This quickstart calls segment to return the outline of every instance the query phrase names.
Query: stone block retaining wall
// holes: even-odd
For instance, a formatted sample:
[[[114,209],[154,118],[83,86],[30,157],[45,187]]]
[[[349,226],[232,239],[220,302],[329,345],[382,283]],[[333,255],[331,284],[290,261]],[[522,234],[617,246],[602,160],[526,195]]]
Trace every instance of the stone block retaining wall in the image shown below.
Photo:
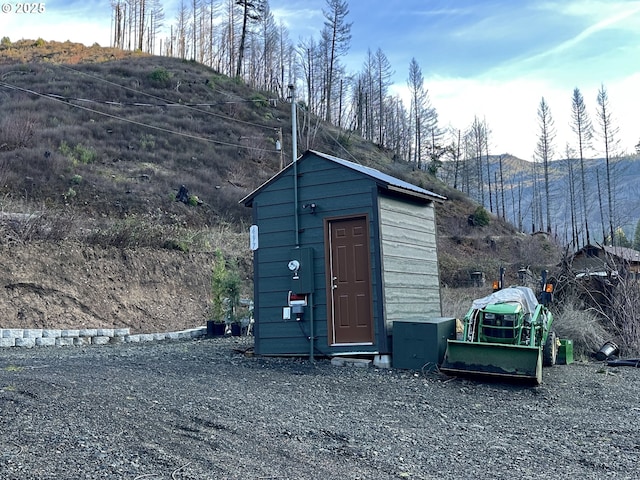
[[[59,329],[0,329],[0,347],[18,347],[29,348],[45,346],[72,346],[101,345],[119,343],[135,343],[168,340],[183,340],[205,336],[207,332],[206,326],[182,331],[175,332],[140,334],[130,334],[130,328],[108,329],[81,329],[77,330]]]

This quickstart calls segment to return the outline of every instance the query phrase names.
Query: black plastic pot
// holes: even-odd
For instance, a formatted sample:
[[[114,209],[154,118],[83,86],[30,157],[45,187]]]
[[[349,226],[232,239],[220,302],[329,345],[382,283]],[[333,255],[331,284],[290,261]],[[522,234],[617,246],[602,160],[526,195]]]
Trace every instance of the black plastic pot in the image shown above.
[[[619,352],[619,348],[613,341],[607,341],[596,354],[596,359],[600,361],[604,361],[614,355],[617,355]]]
[[[236,323],[232,323],[234,324],[231,324],[231,335],[234,336],[241,336],[242,332],[242,328],[241,324]]]
[[[223,336],[225,333],[226,327],[225,323],[216,322],[212,320],[207,320],[207,336],[210,337]]]

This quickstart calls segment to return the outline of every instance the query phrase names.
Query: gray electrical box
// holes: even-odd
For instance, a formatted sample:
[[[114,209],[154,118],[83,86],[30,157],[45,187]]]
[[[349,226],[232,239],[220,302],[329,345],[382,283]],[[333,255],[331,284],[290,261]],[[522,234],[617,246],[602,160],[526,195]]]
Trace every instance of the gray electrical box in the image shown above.
[[[393,322],[393,339],[392,364],[393,368],[430,371],[434,369],[442,363],[446,349],[448,339],[456,340],[456,318],[433,318],[422,320],[397,320]]]

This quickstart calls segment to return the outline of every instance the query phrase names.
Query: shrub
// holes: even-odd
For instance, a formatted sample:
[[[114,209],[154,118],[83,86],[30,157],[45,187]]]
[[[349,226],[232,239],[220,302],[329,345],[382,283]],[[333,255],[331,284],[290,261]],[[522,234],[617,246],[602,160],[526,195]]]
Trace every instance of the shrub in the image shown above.
[[[218,248],[215,252],[214,262],[212,267],[211,290],[212,299],[211,304],[211,316],[214,321],[221,322],[227,320],[233,323],[237,320],[236,312],[239,305],[241,285],[241,281],[237,265],[235,261],[226,261],[221,251]]]
[[[69,187],[69,188],[65,194],[63,194],[63,195],[65,199],[66,200],[74,198],[77,194],[75,190],[71,187]]]
[[[73,148],[64,141],[62,141],[59,148],[60,153],[66,157],[76,166],[78,163],[87,164],[93,163],[97,157],[96,151],[90,147],[85,147],[81,144],[76,144]]]
[[[253,102],[254,106],[261,107],[266,107],[270,104],[268,100],[264,95],[257,93],[253,95],[252,95],[250,99],[252,103]]]
[[[5,117],[0,123],[0,146],[6,150],[13,150],[30,146],[37,129],[37,123],[34,117],[28,114],[16,114],[18,115]]]
[[[490,216],[484,207],[478,206],[475,210],[471,217],[474,226],[485,226],[489,225],[490,221]]]
[[[152,134],[148,134],[144,133],[146,134],[142,134],[140,141],[140,148],[144,150],[150,150],[154,148],[155,146],[155,138]]]
[[[161,67],[154,70],[154,71],[149,74],[149,79],[154,86],[161,87],[169,87],[171,82],[171,73]]]
[[[560,338],[565,338],[573,340],[574,352],[576,358],[588,358],[591,354],[599,349],[611,336],[604,327],[597,316],[593,311],[589,311],[579,308],[574,301],[569,300],[559,305],[552,305],[551,308],[553,312],[554,318],[553,328]]]

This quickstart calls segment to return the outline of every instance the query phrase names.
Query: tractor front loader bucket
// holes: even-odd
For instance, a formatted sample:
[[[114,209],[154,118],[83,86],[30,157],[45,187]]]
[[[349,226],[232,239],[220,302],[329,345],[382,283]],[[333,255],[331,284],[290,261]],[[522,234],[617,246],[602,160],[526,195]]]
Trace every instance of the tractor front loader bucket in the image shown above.
[[[445,373],[452,376],[465,376],[489,378],[501,381],[516,381],[537,384],[542,384],[542,350],[537,347],[490,343],[482,343],[448,340],[446,352],[440,370]]]

